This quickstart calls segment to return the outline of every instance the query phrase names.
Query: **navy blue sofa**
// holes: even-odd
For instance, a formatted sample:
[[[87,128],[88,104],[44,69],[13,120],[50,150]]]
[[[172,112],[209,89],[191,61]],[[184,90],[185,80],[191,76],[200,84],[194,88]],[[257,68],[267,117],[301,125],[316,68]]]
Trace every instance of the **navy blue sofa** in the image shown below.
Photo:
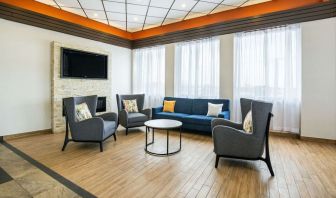
[[[218,117],[230,120],[229,102],[231,101],[224,99],[193,99],[185,98],[165,97],[164,100],[172,101],[172,100],[176,101],[174,113],[167,112],[163,112],[163,107],[152,108],[152,119],[171,119],[180,121],[183,123],[182,127],[183,129],[200,131],[207,132],[211,133],[211,120],[216,117],[212,117],[206,116],[208,111],[208,102],[215,104],[223,104],[222,112],[220,113]]]

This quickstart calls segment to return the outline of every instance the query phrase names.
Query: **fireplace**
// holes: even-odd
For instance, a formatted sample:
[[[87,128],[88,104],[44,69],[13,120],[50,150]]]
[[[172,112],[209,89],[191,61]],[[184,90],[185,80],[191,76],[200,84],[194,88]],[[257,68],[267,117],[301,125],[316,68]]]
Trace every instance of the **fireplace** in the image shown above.
[[[98,97],[97,103],[96,112],[105,112],[106,110],[106,97]],[[62,115],[65,116],[64,100],[64,98],[62,103],[63,105]]]
[[[105,112],[106,110],[106,97],[98,97],[96,112]]]

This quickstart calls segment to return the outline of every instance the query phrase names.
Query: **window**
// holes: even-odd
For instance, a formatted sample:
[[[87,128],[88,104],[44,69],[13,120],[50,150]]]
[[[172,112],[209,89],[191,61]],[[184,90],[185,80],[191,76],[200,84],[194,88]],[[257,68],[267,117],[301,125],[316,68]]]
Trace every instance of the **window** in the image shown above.
[[[220,60],[219,56],[220,46],[219,38],[215,37],[216,38],[209,38],[195,41],[187,42],[177,43],[175,47],[175,59],[174,82],[174,95],[177,97],[200,98],[219,98],[219,64]]]
[[[274,116],[271,125],[271,130],[283,131],[299,132],[300,124],[301,88],[301,31],[299,25],[289,25],[291,26],[280,27],[250,32],[236,33],[234,39],[234,99],[233,103],[234,107],[234,117],[236,121],[240,120],[240,108],[239,99],[243,97],[268,101],[273,103],[273,112]]]
[[[147,108],[156,107],[162,104],[163,99],[165,94],[165,50],[164,46],[153,47],[140,49],[135,49],[133,52],[133,93],[137,94],[145,93],[145,102],[144,106]]]

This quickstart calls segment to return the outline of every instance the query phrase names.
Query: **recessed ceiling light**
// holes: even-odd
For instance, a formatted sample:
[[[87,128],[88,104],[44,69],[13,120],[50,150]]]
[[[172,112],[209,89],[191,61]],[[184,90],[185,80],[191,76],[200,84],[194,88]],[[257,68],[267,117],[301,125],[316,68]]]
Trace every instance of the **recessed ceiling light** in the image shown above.
[[[96,13],[92,14],[95,16],[93,17],[98,17],[98,14]]]
[[[132,18],[135,20],[133,21],[138,21],[138,18],[136,17]]]
[[[182,6],[180,7],[185,8],[186,6],[186,4],[184,3],[180,5]]]

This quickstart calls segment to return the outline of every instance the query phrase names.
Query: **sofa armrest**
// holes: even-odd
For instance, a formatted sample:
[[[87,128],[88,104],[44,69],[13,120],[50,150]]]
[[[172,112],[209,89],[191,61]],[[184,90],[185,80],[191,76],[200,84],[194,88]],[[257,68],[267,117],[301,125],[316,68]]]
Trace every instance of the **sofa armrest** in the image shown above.
[[[230,112],[228,111],[222,111],[224,112],[220,112],[218,116],[219,118],[223,118],[229,120],[230,120]]]
[[[94,117],[99,117],[106,121],[114,121],[116,124],[116,129],[118,126],[118,115],[116,113],[112,112],[107,112],[109,113],[105,113],[100,115],[98,115]]]
[[[141,112],[139,113],[145,114],[148,118],[149,120],[151,116],[151,110],[149,109],[144,109],[139,111]]]
[[[228,120],[221,118],[216,118],[212,120],[211,125],[212,130],[217,126],[224,126],[231,127],[238,130],[243,130],[243,125],[240,123],[236,123],[229,120]]]
[[[241,130],[239,130],[226,126],[216,126],[215,128],[214,126],[212,133],[213,133],[214,149],[215,153],[221,155],[234,156],[238,156],[252,158],[258,157],[259,151],[259,146],[258,140],[254,135],[246,133]]]
[[[95,117],[99,117],[103,119],[104,120],[109,121],[113,121],[117,122],[118,121],[118,117],[116,113],[112,112],[107,112],[109,113],[105,113],[100,115],[96,115]]]
[[[163,111],[163,106],[159,106],[161,107],[152,108],[152,116],[155,114]]]

